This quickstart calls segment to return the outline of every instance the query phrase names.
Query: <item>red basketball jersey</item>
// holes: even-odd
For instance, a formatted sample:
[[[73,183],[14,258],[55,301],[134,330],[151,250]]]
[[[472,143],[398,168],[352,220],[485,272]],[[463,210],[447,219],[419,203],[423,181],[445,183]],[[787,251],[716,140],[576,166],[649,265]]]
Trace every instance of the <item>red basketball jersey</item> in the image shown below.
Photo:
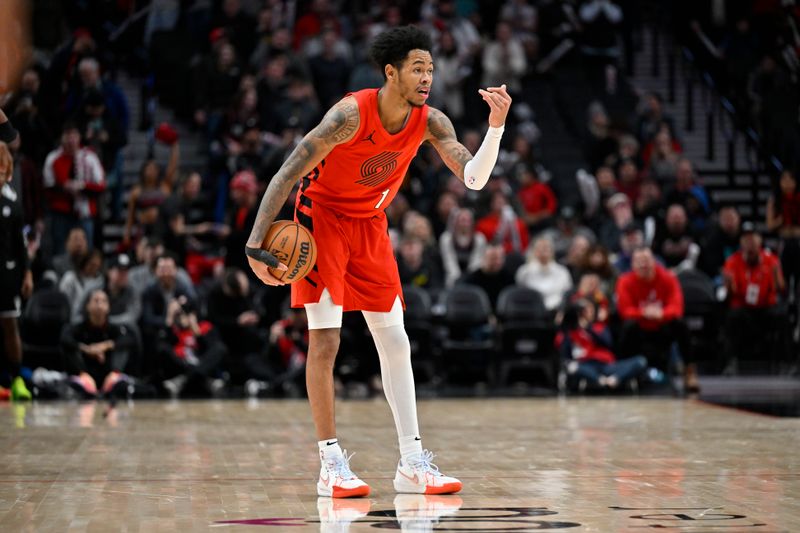
[[[354,137],[348,142],[336,146],[322,162],[303,178],[297,201],[298,206],[307,201],[304,197],[350,217],[370,217],[382,212],[399,191],[408,168],[424,138],[427,124],[428,106],[414,107],[404,128],[395,134],[388,133],[382,124],[378,112],[377,89],[368,89],[351,93],[358,103],[360,116],[360,126]]]

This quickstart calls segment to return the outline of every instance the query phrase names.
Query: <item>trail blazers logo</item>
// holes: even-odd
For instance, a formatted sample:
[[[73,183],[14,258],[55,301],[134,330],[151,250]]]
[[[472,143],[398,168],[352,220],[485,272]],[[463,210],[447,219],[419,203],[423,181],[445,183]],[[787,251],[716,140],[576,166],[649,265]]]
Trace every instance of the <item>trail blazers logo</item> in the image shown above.
[[[394,171],[397,166],[397,159],[402,152],[397,152],[385,151],[366,160],[361,166],[360,172],[362,177],[357,183],[368,187],[376,187],[383,183]]]

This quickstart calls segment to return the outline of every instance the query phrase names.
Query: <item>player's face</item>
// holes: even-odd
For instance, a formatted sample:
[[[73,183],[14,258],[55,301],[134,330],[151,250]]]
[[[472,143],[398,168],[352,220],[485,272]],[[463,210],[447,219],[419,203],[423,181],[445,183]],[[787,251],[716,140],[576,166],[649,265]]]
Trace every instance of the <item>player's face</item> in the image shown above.
[[[409,52],[398,73],[397,84],[398,82],[401,95],[407,100],[410,105],[417,107],[423,106],[428,99],[432,82],[433,74],[433,64],[430,52],[422,50],[416,49]]]

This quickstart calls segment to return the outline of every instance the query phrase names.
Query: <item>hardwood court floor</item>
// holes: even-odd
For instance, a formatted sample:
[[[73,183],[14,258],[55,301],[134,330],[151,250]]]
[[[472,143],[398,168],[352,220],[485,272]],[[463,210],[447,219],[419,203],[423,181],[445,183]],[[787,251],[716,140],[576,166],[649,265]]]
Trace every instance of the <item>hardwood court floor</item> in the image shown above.
[[[338,402],[339,437],[344,447],[355,452],[352,468],[373,486],[371,498],[356,500],[318,499],[315,493],[318,460],[308,408],[304,401],[139,402],[121,405],[106,417],[103,404],[48,403],[24,406],[0,405],[0,530],[4,532],[33,531],[231,531],[351,532],[398,528],[407,531],[529,531],[634,532],[661,530],[697,533],[724,531],[767,533],[800,531],[800,419],[761,416],[687,400],[586,398],[580,399],[518,399],[432,400],[419,403],[424,445],[441,454],[436,462],[447,473],[463,479],[464,493],[450,497],[396,496],[391,485],[396,459],[395,430],[384,400]]]

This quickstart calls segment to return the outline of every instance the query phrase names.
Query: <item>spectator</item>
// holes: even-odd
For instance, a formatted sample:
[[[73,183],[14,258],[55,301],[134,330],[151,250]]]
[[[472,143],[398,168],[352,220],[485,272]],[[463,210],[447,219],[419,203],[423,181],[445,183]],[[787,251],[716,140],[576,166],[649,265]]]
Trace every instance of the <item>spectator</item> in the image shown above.
[[[530,234],[534,234],[550,225],[555,214],[558,204],[556,197],[549,185],[540,181],[538,174],[534,168],[524,165],[517,169],[517,178],[520,188],[517,193],[523,212],[522,217],[527,225]]]
[[[86,93],[76,118],[77,124],[82,133],[82,142],[85,147],[95,152],[99,157],[106,175],[109,188],[112,193],[112,215],[115,219],[121,210],[123,185],[122,180],[123,164],[121,150],[127,143],[127,133],[122,127],[118,119],[114,117],[106,107],[105,99],[99,89],[91,88]]]
[[[113,119],[118,123],[121,132],[127,133],[130,122],[130,115],[127,100],[121,89],[114,82],[102,79],[98,61],[91,57],[86,57],[78,62],[78,70],[80,81],[79,86],[75,87],[68,96],[65,110],[68,117],[83,108],[86,97],[94,90],[101,93],[105,101],[105,108]]]
[[[587,256],[587,260],[581,271],[582,274],[594,274],[599,277],[601,289],[605,295],[610,297],[613,293],[616,281],[616,271],[614,267],[611,263],[607,249],[601,245],[595,244],[589,250]]]
[[[302,308],[288,309],[286,317],[277,321],[270,327],[269,340],[268,358],[250,359],[249,372],[252,377],[245,385],[246,393],[250,396],[255,396],[262,392],[274,388],[291,397],[299,396],[305,386],[304,377],[308,348],[308,324],[306,314]],[[338,375],[334,380],[339,381]]]
[[[157,237],[144,237],[138,244],[136,250],[136,256],[138,265],[130,269],[129,276],[129,283],[139,298],[151,284],[156,281],[155,271],[158,258],[164,254],[165,250],[162,241]],[[183,292],[189,294],[191,298],[196,298],[196,294],[190,278],[187,273],[182,267],[178,267],[177,272],[177,283]]]
[[[594,308],[592,324],[598,323],[604,325],[608,324],[610,316],[610,303],[608,293],[604,292],[602,288],[600,276],[596,274],[587,272],[580,277],[576,289],[569,297],[569,302],[574,305],[577,301],[584,301],[590,303]]]
[[[254,88],[240,89],[226,113],[220,132],[223,143],[212,145],[212,154],[218,157],[238,157],[243,151],[243,145],[245,133],[252,130],[259,131],[261,116],[257,90]]]
[[[217,257],[230,229],[226,225],[214,223],[207,196],[202,193],[200,175],[194,171],[184,181],[180,189],[168,198],[162,205],[162,229],[165,247],[177,255],[181,264],[185,264],[194,282],[199,281],[205,274],[207,268],[212,268],[215,263],[223,263]]]
[[[518,269],[515,276],[516,284],[536,290],[543,296],[545,307],[553,313],[559,308],[567,291],[572,288],[572,279],[567,268],[559,264],[555,260],[553,245],[552,241],[546,238],[537,238],[528,253],[527,262]]]
[[[127,134],[119,122],[106,107],[104,96],[99,90],[92,88],[86,92],[81,107],[78,112],[76,122],[82,134],[82,144],[96,153],[100,158],[107,175],[115,172],[117,165],[117,156],[121,148],[127,144]]]
[[[580,6],[579,15],[582,26],[582,36],[581,52],[588,61],[598,67],[605,67],[605,71],[594,75],[595,82],[599,76],[605,76],[607,93],[614,94],[616,87],[616,71],[615,67],[619,60],[621,53],[618,43],[620,26],[623,20],[623,10],[611,0],[589,0]]]
[[[644,221],[645,224],[651,224],[655,225],[657,221],[661,220],[665,217],[661,186],[654,180],[649,178],[642,181],[637,200],[634,203],[634,211],[636,219]]]
[[[742,223],[741,248],[726,260],[723,270],[723,274],[728,292],[727,338],[729,342],[728,353],[735,361],[758,349],[767,333],[776,329],[786,320],[778,305],[778,298],[785,288],[785,282],[779,260],[770,251],[762,249],[762,238],[751,222]]]
[[[574,282],[578,280],[588,260],[588,254],[591,248],[592,244],[587,238],[581,235],[577,235],[573,239],[569,248],[565,256],[561,262],[568,270],[573,281]]]
[[[668,208],[664,227],[662,231],[656,234],[656,238],[653,244],[653,250],[663,261],[665,266],[677,272],[694,269],[700,253],[700,248],[690,227],[685,209],[680,204],[673,204]]]
[[[592,243],[596,242],[596,238],[592,230],[581,224],[578,216],[574,207],[565,204],[560,210],[557,218],[555,227],[545,230],[542,235],[552,240],[557,260],[562,260],[567,254],[573,243],[576,238],[580,237]]]
[[[599,242],[608,249],[614,252],[620,251],[620,247],[621,237],[624,230],[634,223],[633,212],[630,199],[624,193],[617,193],[608,200],[607,205],[608,214],[610,218],[604,222],[600,229],[600,233]]]
[[[617,184],[618,190],[626,195],[631,202],[636,202],[640,193],[641,182],[639,172],[639,168],[634,160],[625,160],[620,163],[618,171],[619,180]]]
[[[264,340],[259,330],[261,319],[254,303],[249,280],[244,272],[236,268],[229,268],[217,283],[212,288],[207,299],[208,318],[218,331],[231,356],[226,365],[235,383],[243,383],[250,374],[249,369],[253,358],[259,359],[264,351]]]
[[[129,270],[131,266],[131,258],[125,254],[119,254],[112,257],[108,264],[105,277],[86,284],[86,294],[89,295],[94,289],[102,289],[106,294],[109,305],[109,312],[108,319],[111,324],[124,325],[135,332],[141,313],[141,303],[140,298],[129,283]],[[77,317],[78,322],[82,321],[85,317],[81,313]],[[83,309],[85,301],[80,308]]]
[[[740,215],[734,206],[723,206],[718,213],[718,221],[707,233],[701,248],[701,254],[699,264],[699,268],[712,278],[718,278],[722,272],[722,268],[727,259],[738,250],[740,238]]]
[[[489,245],[483,257],[483,261],[480,269],[468,273],[462,277],[461,282],[478,286],[482,288],[487,294],[491,303],[493,309],[496,309],[497,300],[501,291],[506,287],[514,285],[515,281],[514,272],[506,267],[506,255],[503,247],[499,245]]]
[[[170,377],[161,383],[164,388],[173,399],[179,397],[187,385],[195,381],[200,382],[208,393],[215,397],[223,391],[225,386],[224,380],[218,377],[218,371],[227,355],[227,350],[220,338],[219,334],[210,322],[198,319],[193,303],[182,296],[169,301],[166,311],[164,335],[159,339],[157,351],[161,374]]]
[[[240,0],[223,0],[221,3],[221,8],[216,17],[212,21],[212,27],[222,29],[226,38],[230,41],[239,57],[247,58],[254,49],[256,44],[256,20],[242,8]]]
[[[450,191],[444,190],[437,196],[434,212],[430,218],[435,236],[438,238],[450,227],[453,214],[458,210],[459,204],[458,197]]]
[[[18,151],[32,161],[39,167],[43,164],[49,150],[53,143],[53,133],[50,121],[48,119],[48,103],[46,97],[41,90],[41,81],[38,71],[30,66],[23,74],[20,84],[20,90],[16,92],[4,107],[9,111],[9,118],[17,131],[21,144]],[[18,160],[19,156],[15,155],[14,160]],[[9,148],[13,148],[9,142]]]
[[[509,94],[516,95],[522,90],[521,79],[527,68],[527,62],[524,47],[514,35],[510,24],[506,22],[499,22],[496,27],[494,40],[489,42],[484,48],[482,61],[483,71],[483,86],[498,86],[502,83],[506,83]]]
[[[610,120],[602,103],[595,101],[590,104],[587,111],[588,117],[586,135],[584,143],[584,156],[593,171],[606,164],[608,158],[616,153],[618,148],[617,142],[610,134]]]
[[[618,183],[613,169],[607,166],[601,166],[596,170],[595,175],[600,196],[600,202],[602,206],[606,206],[608,201],[611,197],[619,192]]]
[[[216,47],[214,55],[205,66],[201,66],[196,75],[196,81],[193,85],[197,89],[194,93],[194,121],[198,126],[205,127],[209,138],[215,138],[218,132],[223,115],[223,110],[227,108],[232,98],[238,89],[242,73],[238,63],[235,49],[231,44],[224,42]]]
[[[631,223],[621,230],[618,248],[619,250],[614,261],[614,268],[620,275],[631,271],[632,267],[632,259],[633,253],[636,249],[645,245],[644,233],[636,223]]]
[[[476,225],[476,229],[484,235],[489,243],[502,245],[507,254],[513,252],[521,254],[523,250],[527,249],[529,238],[527,228],[523,221],[517,216],[504,193],[498,191],[492,194],[491,201],[491,212],[479,220]]]
[[[249,236],[250,230],[254,224],[258,208],[257,184],[255,175],[250,171],[245,170],[236,174],[230,182],[230,192],[233,203],[233,208],[229,214],[227,224],[230,230],[225,242],[226,253],[225,258],[225,267],[233,267],[252,274],[252,270],[248,267],[246,257],[241,251],[244,247]]]
[[[787,277],[787,282],[790,290],[789,299],[795,298],[796,304],[800,305],[800,190],[798,189],[796,176],[791,170],[784,170],[780,176],[779,185],[780,191],[769,198],[767,206],[767,230],[772,231],[777,231],[781,246],[781,262],[783,271]]]
[[[72,317],[77,317],[80,313],[80,309],[85,297],[86,290],[89,285],[94,283],[101,282],[102,278],[103,255],[101,251],[97,249],[92,249],[87,255],[82,258],[76,270],[70,270],[66,272],[59,282],[59,290],[66,295],[72,306]]]
[[[57,275],[59,280],[70,270],[79,270],[79,265],[88,254],[89,250],[88,241],[84,229],[80,227],[75,227],[69,231],[65,247],[65,252],[53,258],[52,263],[53,268]]]
[[[450,215],[450,223],[448,228],[441,236],[439,240],[440,252],[444,267],[445,287],[452,287],[460,277],[467,273],[473,272],[480,268],[487,249],[487,242],[485,236],[475,230],[473,212],[465,208],[455,208]]]
[[[623,323],[620,341],[621,353],[625,355],[646,355],[649,361],[658,361],[662,371],[674,370],[680,366],[678,362],[687,355],[688,331],[683,321],[684,305],[682,290],[675,275],[656,263],[652,250],[642,247],[635,250],[632,257],[632,271],[619,277],[616,290],[617,309]],[[686,365],[684,384],[687,391],[696,391],[698,388],[695,364],[691,363]]]
[[[338,35],[334,29],[330,28],[322,32],[321,49],[318,54],[311,55],[308,62],[312,75],[314,87],[322,107],[327,108],[336,103],[347,91],[347,86],[350,75],[350,65],[347,57],[344,57],[337,52]]]
[[[687,214],[694,229],[702,231],[705,224],[705,220],[712,211],[711,201],[709,195],[702,186],[696,182],[693,164],[687,158],[682,158],[677,162],[676,173],[676,180],[672,188],[668,190],[665,201],[669,204],[681,204],[686,208]]]
[[[131,189],[128,201],[128,210],[122,242],[123,246],[127,248],[134,242],[134,223],[137,224],[142,235],[152,234],[155,230],[159,219],[159,210],[172,192],[178,169],[180,154],[179,144],[176,139],[171,144],[169,161],[164,172],[155,159],[149,159],[144,162],[140,170],[139,182]]]
[[[648,177],[655,180],[661,184],[669,184],[673,182],[675,178],[677,166],[680,156],[680,147],[673,141],[667,128],[663,128],[655,137],[651,147],[649,144],[645,149],[643,156],[646,166],[645,171]]]
[[[675,122],[673,117],[665,113],[663,109],[663,97],[658,93],[652,92],[645,95],[642,101],[642,108],[639,114],[636,130],[637,136],[640,142],[645,145],[653,140],[657,134],[665,126],[672,137],[674,138],[676,134]]]
[[[89,246],[92,247],[94,232],[94,220],[98,213],[98,198],[100,193],[105,190],[105,178],[101,163],[97,155],[89,149],[80,147],[81,133],[75,122],[67,122],[64,127],[61,138],[61,146],[48,155],[44,168],[44,182],[48,215],[47,219],[50,250],[54,256],[62,253],[68,232],[75,226],[80,226],[84,229]]]
[[[561,329],[556,338],[556,344],[561,355],[561,360],[565,364],[568,376],[578,380],[580,391],[584,390],[588,387],[598,388],[616,389],[639,376],[647,366],[646,358],[640,355],[618,361],[613,348],[613,341],[608,327],[601,323],[595,321],[595,306],[589,301],[579,299],[568,307],[561,324]]]
[[[106,293],[101,289],[93,289],[86,300],[82,315],[86,316],[82,322],[72,325],[66,325],[62,332],[60,343],[65,360],[68,373],[77,376],[77,383],[88,396],[95,396],[99,392],[109,396],[118,383],[125,383],[124,372],[130,356],[135,346],[135,339],[124,325],[114,325],[109,320],[109,302]],[[98,382],[102,384],[98,392]]]
[[[433,261],[430,255],[425,255],[423,242],[417,236],[404,236],[401,242],[397,261],[400,278],[402,285],[411,285],[427,289],[439,289],[443,284],[441,271],[437,262]]]
[[[438,90],[432,93],[430,104],[442,110],[457,125],[464,115],[464,101],[462,87],[463,80],[471,73],[471,66],[459,52],[453,34],[446,28],[439,34],[439,50],[437,54],[436,73]]]

